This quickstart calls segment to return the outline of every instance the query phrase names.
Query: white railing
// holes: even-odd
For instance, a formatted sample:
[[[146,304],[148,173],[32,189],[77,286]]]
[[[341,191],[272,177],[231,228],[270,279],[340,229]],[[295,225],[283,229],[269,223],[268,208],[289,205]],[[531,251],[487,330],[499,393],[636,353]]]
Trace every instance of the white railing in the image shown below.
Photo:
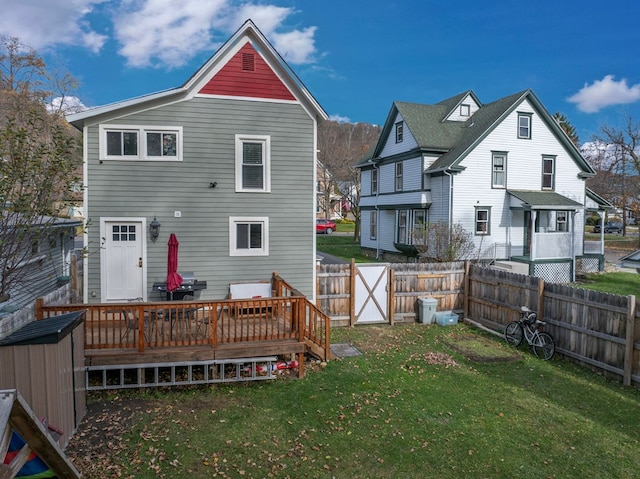
[[[584,254],[603,254],[603,243],[600,241],[584,241],[584,245],[583,250]]]
[[[571,241],[572,237],[571,233],[566,233],[555,232],[551,233],[535,233],[535,247],[534,254],[532,259],[536,260],[547,259],[568,258],[572,255],[571,246]]]

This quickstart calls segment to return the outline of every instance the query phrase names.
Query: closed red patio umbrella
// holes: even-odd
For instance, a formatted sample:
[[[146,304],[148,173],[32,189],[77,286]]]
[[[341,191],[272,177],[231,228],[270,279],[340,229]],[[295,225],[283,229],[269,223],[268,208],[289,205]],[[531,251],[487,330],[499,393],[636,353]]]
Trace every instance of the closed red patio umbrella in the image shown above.
[[[184,279],[177,273],[178,265],[178,249],[179,243],[174,233],[171,233],[168,243],[168,254],[167,277],[166,282],[167,288],[167,292],[172,292],[178,289]]]

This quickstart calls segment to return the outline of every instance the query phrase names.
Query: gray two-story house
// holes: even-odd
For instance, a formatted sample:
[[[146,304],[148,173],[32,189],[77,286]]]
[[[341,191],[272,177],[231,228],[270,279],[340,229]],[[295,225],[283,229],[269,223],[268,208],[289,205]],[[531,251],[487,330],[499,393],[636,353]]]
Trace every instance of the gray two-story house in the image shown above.
[[[223,298],[228,292],[230,282],[269,279],[274,271],[305,294],[313,297],[315,276],[316,135],[318,122],[327,118],[326,113],[252,21],[247,21],[199,70],[180,87],[83,111],[67,118],[84,136],[85,217],[91,222],[84,239],[88,250],[85,262],[85,300],[89,302],[123,301],[131,299],[160,300],[165,298],[151,286],[167,278],[168,239],[173,232],[179,241],[178,271],[191,273],[207,287],[199,292],[201,298]]]

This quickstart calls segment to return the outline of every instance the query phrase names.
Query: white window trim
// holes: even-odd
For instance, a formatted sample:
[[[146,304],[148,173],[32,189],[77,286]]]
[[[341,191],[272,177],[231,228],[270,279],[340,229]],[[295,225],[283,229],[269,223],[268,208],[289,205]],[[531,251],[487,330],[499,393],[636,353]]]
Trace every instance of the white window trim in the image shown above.
[[[532,139],[532,114],[528,113],[518,113],[517,120],[517,137],[520,139]],[[526,128],[527,130],[527,135],[521,135],[521,122],[520,124],[522,118],[526,118],[528,120],[528,124]]]
[[[100,160],[131,161],[169,161],[171,162],[183,160],[183,127],[179,126],[145,125],[119,125],[101,124],[99,127],[99,150]],[[138,155],[115,155],[107,155],[107,133],[112,131],[125,132],[123,131],[138,133]],[[176,157],[150,156],[146,154],[147,149],[146,132],[155,133],[173,133],[177,134]]]
[[[492,188],[499,189],[505,189],[507,181],[507,153],[503,152],[493,151],[492,154],[492,169],[491,174]],[[502,183],[496,183],[495,179],[497,171],[496,170],[496,158],[503,158],[502,171]]]
[[[471,105],[469,104],[461,104],[460,107],[460,116],[463,117],[470,117],[471,115]]]
[[[235,137],[235,174],[236,192],[261,193],[270,193],[270,135],[258,135],[236,134]],[[242,146],[244,142],[250,142],[254,143],[258,142],[263,143],[263,156],[264,164],[263,189],[251,188],[243,188],[242,179],[242,170],[243,150]]]
[[[229,256],[269,256],[269,217],[229,217]],[[262,223],[262,248],[258,249],[240,249],[236,248],[237,230],[237,225],[241,223]]]
[[[474,216],[474,236],[491,236],[491,208],[482,206],[483,207],[477,206],[479,207],[475,207]],[[478,215],[480,211],[487,211],[487,216],[486,220],[479,220]],[[486,231],[481,231],[478,224],[486,224]]]

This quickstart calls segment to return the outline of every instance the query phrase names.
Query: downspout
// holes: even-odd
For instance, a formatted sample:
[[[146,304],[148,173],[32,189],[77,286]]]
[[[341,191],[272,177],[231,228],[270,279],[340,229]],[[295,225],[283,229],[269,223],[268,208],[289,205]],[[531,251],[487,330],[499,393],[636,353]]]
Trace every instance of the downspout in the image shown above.
[[[375,202],[376,220],[376,260],[380,260],[380,221],[378,201],[379,201],[380,180],[379,169],[376,164],[372,160],[372,165],[374,169],[377,173],[376,174],[376,198]]]
[[[570,243],[571,250],[570,252],[572,260],[572,282],[575,282],[576,278],[576,265],[575,242],[575,220],[576,212],[575,210],[571,212],[571,245]],[[583,248],[584,251],[584,245]]]
[[[445,169],[443,171],[445,175],[449,177],[449,190],[448,194],[449,204],[448,218],[449,230],[450,235],[453,225],[452,226],[453,216],[453,178],[452,174]]]

